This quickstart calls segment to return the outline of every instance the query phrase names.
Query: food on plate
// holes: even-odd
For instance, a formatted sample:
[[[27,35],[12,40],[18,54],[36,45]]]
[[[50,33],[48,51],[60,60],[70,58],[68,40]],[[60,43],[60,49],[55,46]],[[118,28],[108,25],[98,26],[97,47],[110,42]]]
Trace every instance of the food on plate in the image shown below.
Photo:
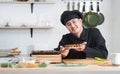
[[[17,67],[20,68],[34,68],[38,67],[38,64],[37,63],[25,62],[21,62],[17,64]]]
[[[81,46],[83,44],[68,44],[64,46],[66,47],[73,48],[77,48]]]
[[[43,63],[38,64],[39,67],[47,67],[47,65],[44,61]]]
[[[1,63],[1,65],[0,63],[1,67],[9,67],[9,64],[7,63]]]
[[[12,48],[10,53],[8,53],[8,55],[13,56],[20,55],[21,51],[17,48]]]
[[[39,53],[41,51],[39,50],[33,50],[34,53]]]
[[[38,66],[38,64],[36,63],[26,63],[26,67],[29,68],[39,67]]]
[[[41,60],[38,65],[40,67],[47,67],[50,63],[50,61],[48,60]]]
[[[31,53],[34,54],[41,54],[45,55],[54,54],[60,54],[60,51],[50,50],[35,50]]]
[[[105,61],[106,60],[99,57],[95,57],[95,60],[101,61]]]
[[[10,50],[14,51],[18,51],[18,48],[13,48]]]

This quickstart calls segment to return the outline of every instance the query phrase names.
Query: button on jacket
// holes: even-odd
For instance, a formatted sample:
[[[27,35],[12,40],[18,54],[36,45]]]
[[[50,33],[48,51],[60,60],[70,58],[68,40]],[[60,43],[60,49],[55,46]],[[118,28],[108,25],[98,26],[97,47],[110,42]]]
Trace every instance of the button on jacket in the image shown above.
[[[108,52],[105,44],[105,40],[99,30],[100,29],[94,28],[87,28],[87,29],[85,28],[84,27],[81,35],[80,38],[75,37],[73,34],[69,33],[65,35],[64,34],[60,42],[59,43],[58,48],[54,49],[58,51],[60,50],[60,47],[61,45],[64,46],[67,44],[77,44],[82,43],[86,41],[87,43],[86,47],[85,48],[85,52],[81,51],[77,51],[73,49],[70,50],[68,54],[65,58],[66,59],[77,59],[92,58],[97,57],[104,58],[106,59],[108,55]]]

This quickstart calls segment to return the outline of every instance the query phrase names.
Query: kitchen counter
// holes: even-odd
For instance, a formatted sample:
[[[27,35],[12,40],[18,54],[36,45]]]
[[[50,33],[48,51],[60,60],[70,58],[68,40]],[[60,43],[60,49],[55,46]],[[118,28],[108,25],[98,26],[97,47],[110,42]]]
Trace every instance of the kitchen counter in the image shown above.
[[[63,72],[68,71],[66,72],[70,71],[68,72],[72,71],[76,71],[74,72],[79,71],[120,71],[120,66],[115,66],[111,65],[105,66],[100,65],[102,66],[94,65],[81,66],[73,67],[56,67],[56,64],[50,64],[50,65],[44,68],[45,67],[41,68],[0,68],[0,72]]]
[[[46,67],[39,67],[35,66],[35,68],[0,68],[0,74],[120,74],[120,66],[115,66],[111,65],[111,62],[107,60],[101,61],[96,60],[90,58],[86,59],[65,59],[61,61],[64,62],[59,64],[50,64]],[[73,66],[65,67],[67,66],[62,66],[60,65],[64,65],[63,63],[67,64],[67,65],[69,64],[71,64],[69,65],[74,64]],[[76,65],[80,65],[78,66],[74,66]]]

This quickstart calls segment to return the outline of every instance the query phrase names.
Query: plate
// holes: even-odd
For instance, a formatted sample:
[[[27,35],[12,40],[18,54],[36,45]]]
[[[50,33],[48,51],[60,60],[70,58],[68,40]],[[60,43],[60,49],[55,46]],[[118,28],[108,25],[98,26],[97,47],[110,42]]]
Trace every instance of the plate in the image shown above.
[[[88,64],[56,64],[56,67],[81,67],[88,66]]]

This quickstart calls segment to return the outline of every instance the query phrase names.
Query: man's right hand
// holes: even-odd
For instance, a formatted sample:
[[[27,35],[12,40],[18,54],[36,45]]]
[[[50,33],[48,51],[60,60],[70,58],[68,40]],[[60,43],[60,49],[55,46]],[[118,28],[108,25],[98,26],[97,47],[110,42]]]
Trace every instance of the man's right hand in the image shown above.
[[[63,58],[64,58],[68,55],[69,51],[70,48],[68,46],[68,48],[61,46],[60,45],[60,50]]]

